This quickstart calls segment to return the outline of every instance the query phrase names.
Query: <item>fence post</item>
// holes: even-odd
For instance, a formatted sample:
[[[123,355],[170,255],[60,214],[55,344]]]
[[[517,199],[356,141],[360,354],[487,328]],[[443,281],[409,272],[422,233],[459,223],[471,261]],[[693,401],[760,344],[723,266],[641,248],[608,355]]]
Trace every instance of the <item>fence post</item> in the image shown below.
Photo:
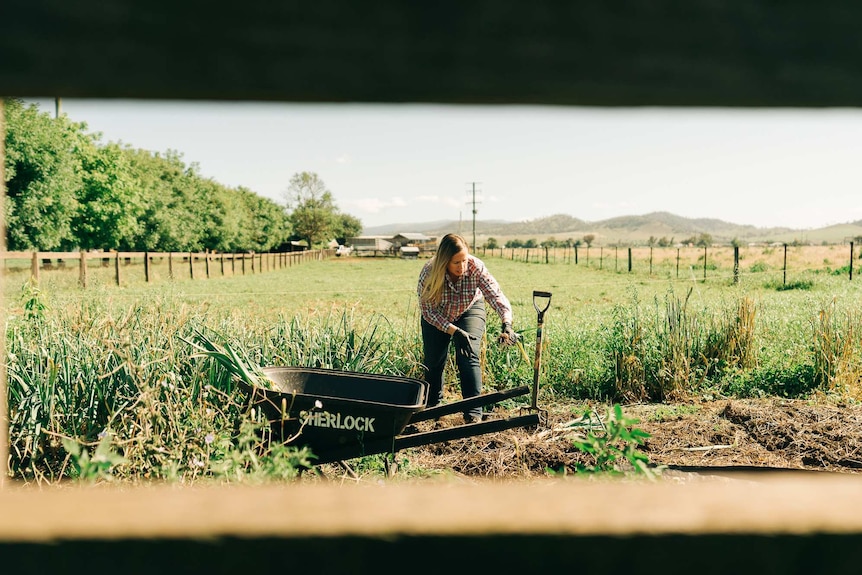
[[[210,253],[209,249],[206,249],[204,253],[205,259],[205,275],[208,280],[210,277]]]
[[[783,261],[783,285],[786,285],[787,265],[787,246],[786,242],[783,246],[784,250]]]
[[[618,273],[618,246],[614,246],[614,256],[615,262],[614,271]]]
[[[32,256],[31,269],[31,276],[35,284],[38,285],[39,281],[39,263],[38,252],[33,252]]]
[[[170,279],[174,279],[173,268],[173,252],[169,252],[168,255],[168,268],[169,274],[168,274]]]
[[[222,276],[226,275],[225,274],[224,263],[224,252],[220,253],[220,271]]]
[[[193,255],[193,254],[190,250],[189,252],[189,265],[190,279],[194,279]]]
[[[600,264],[599,269],[602,270],[603,268],[603,246],[601,246],[600,249]]]
[[[145,250],[144,255],[144,263],[145,279],[146,283],[150,283],[150,263],[149,252]]]
[[[578,244],[574,244],[574,257],[575,265],[579,264],[578,263]]]
[[[120,257],[119,252],[115,252],[115,282],[118,287],[121,283],[120,276]]]
[[[79,283],[82,288],[87,288],[87,277],[86,256],[86,252],[80,250],[79,269]]]
[[[677,248],[676,263],[676,277],[679,278],[679,273],[680,253],[680,248]]]
[[[707,249],[708,249],[706,245],[704,245],[704,253],[703,274],[703,279],[704,283],[706,281],[707,267]]]
[[[632,248],[628,246],[627,254],[628,252],[628,272],[630,273],[632,270]]]
[[[849,276],[849,280],[852,281],[853,277],[853,270],[854,248],[854,241],[850,241],[850,253]]]
[[[653,272],[653,246],[650,246],[649,257],[649,276],[651,276]]]
[[[734,254],[733,281],[734,285],[739,283],[739,246],[734,245]]]

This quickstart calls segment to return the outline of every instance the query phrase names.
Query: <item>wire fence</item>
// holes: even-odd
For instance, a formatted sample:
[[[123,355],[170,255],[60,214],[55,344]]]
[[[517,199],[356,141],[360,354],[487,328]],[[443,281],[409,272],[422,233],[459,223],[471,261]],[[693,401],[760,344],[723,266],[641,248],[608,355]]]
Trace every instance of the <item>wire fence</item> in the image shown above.
[[[761,275],[780,276],[780,282],[786,284],[796,276],[810,272],[846,275],[849,281],[853,279],[855,268],[854,261],[858,259],[853,242],[844,245],[796,246],[785,244],[760,246],[676,247],[587,247],[589,246],[479,249],[482,258],[492,257],[536,264],[574,265],[617,273],[627,273],[667,278],[695,278],[703,281],[725,279],[737,283],[742,275]]]
[[[791,284],[814,273],[845,276],[852,282],[859,258],[853,242],[841,245],[807,246],[778,245],[758,246],[662,247],[622,247],[590,246],[478,249],[476,254],[484,259],[498,258],[531,264],[579,266],[588,269],[659,279],[676,279],[738,283],[745,277],[761,279],[781,285]],[[191,280],[259,274],[337,256],[334,249],[288,252],[244,253],[188,252],[0,252],[5,278],[17,277],[39,285],[45,274],[65,270],[64,279],[82,288],[112,284],[118,286],[179,280]],[[420,258],[433,257],[433,251],[423,251]]]

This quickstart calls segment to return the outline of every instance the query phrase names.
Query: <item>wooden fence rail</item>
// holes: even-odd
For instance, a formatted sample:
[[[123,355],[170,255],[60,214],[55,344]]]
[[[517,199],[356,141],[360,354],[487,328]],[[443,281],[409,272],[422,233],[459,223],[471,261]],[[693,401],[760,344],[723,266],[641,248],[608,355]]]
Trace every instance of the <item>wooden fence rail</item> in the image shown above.
[[[288,252],[240,253],[201,252],[97,252],[90,251],[66,252],[44,252],[12,251],[0,252],[3,268],[7,270],[16,263],[23,269],[29,267],[31,279],[38,285],[42,270],[65,268],[67,261],[77,262],[79,286],[88,287],[91,266],[97,265],[102,268],[113,267],[113,278],[116,285],[122,285],[130,271],[122,271],[134,262],[143,262],[143,279],[147,284],[154,280],[152,272],[155,261],[167,266],[167,279],[179,278],[182,266],[187,269],[187,278],[211,278],[214,274],[225,275],[241,275],[259,273],[301,264],[305,262],[325,259],[335,254],[333,249]]]

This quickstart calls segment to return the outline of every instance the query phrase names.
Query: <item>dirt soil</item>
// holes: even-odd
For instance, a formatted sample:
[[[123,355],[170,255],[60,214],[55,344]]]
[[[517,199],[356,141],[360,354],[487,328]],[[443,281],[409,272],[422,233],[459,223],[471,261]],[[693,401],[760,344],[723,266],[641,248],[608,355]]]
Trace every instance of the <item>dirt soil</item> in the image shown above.
[[[823,401],[768,399],[747,400],[734,399],[673,404],[636,404],[623,406],[623,416],[638,420],[633,426],[650,434],[641,449],[663,477],[725,475],[738,471],[773,471],[862,473],[862,406]],[[537,429],[519,428],[406,450],[398,453],[397,460],[407,460],[406,468],[419,468],[464,477],[480,477],[498,479],[528,479],[549,476],[549,468],[559,473],[574,473],[576,463],[593,464],[592,458],[573,446],[573,438],[582,437],[591,430],[597,434],[602,432],[601,422],[607,419],[608,405],[594,405],[588,419],[583,418],[585,404],[555,406],[547,411],[543,424]],[[462,424],[461,415],[442,418],[440,422],[421,422],[417,431],[425,431],[436,427]],[[503,418],[519,414],[501,411],[485,417]]]

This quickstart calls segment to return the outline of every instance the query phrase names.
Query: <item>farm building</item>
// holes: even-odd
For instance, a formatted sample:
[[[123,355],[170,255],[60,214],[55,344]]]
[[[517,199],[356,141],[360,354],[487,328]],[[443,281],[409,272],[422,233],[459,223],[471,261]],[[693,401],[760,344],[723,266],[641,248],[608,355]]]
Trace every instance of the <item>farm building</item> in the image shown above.
[[[416,246],[403,246],[399,248],[400,256],[403,259],[417,259],[420,253],[420,248]]]
[[[403,247],[413,247],[418,248],[420,252],[436,252],[436,238],[430,237],[424,234],[418,233],[399,233],[390,240],[395,248],[399,249]],[[414,250],[408,250],[412,252]]]
[[[352,246],[357,255],[401,255],[405,253],[401,248],[409,248],[406,253],[417,254],[424,252],[432,252],[436,250],[436,239],[420,233],[400,233],[393,236],[360,236],[348,239],[347,244]]]
[[[421,233],[399,233],[391,238],[390,240],[394,247],[399,248],[405,246],[415,246],[420,247],[424,244],[433,241],[433,239]]]
[[[392,243],[388,238],[381,236],[359,236],[348,238],[346,243],[352,247],[356,255],[377,255],[383,253],[389,253],[392,248]]]
[[[305,251],[309,249],[305,241],[298,241],[292,240],[283,243],[273,250],[279,253],[288,252]]]

